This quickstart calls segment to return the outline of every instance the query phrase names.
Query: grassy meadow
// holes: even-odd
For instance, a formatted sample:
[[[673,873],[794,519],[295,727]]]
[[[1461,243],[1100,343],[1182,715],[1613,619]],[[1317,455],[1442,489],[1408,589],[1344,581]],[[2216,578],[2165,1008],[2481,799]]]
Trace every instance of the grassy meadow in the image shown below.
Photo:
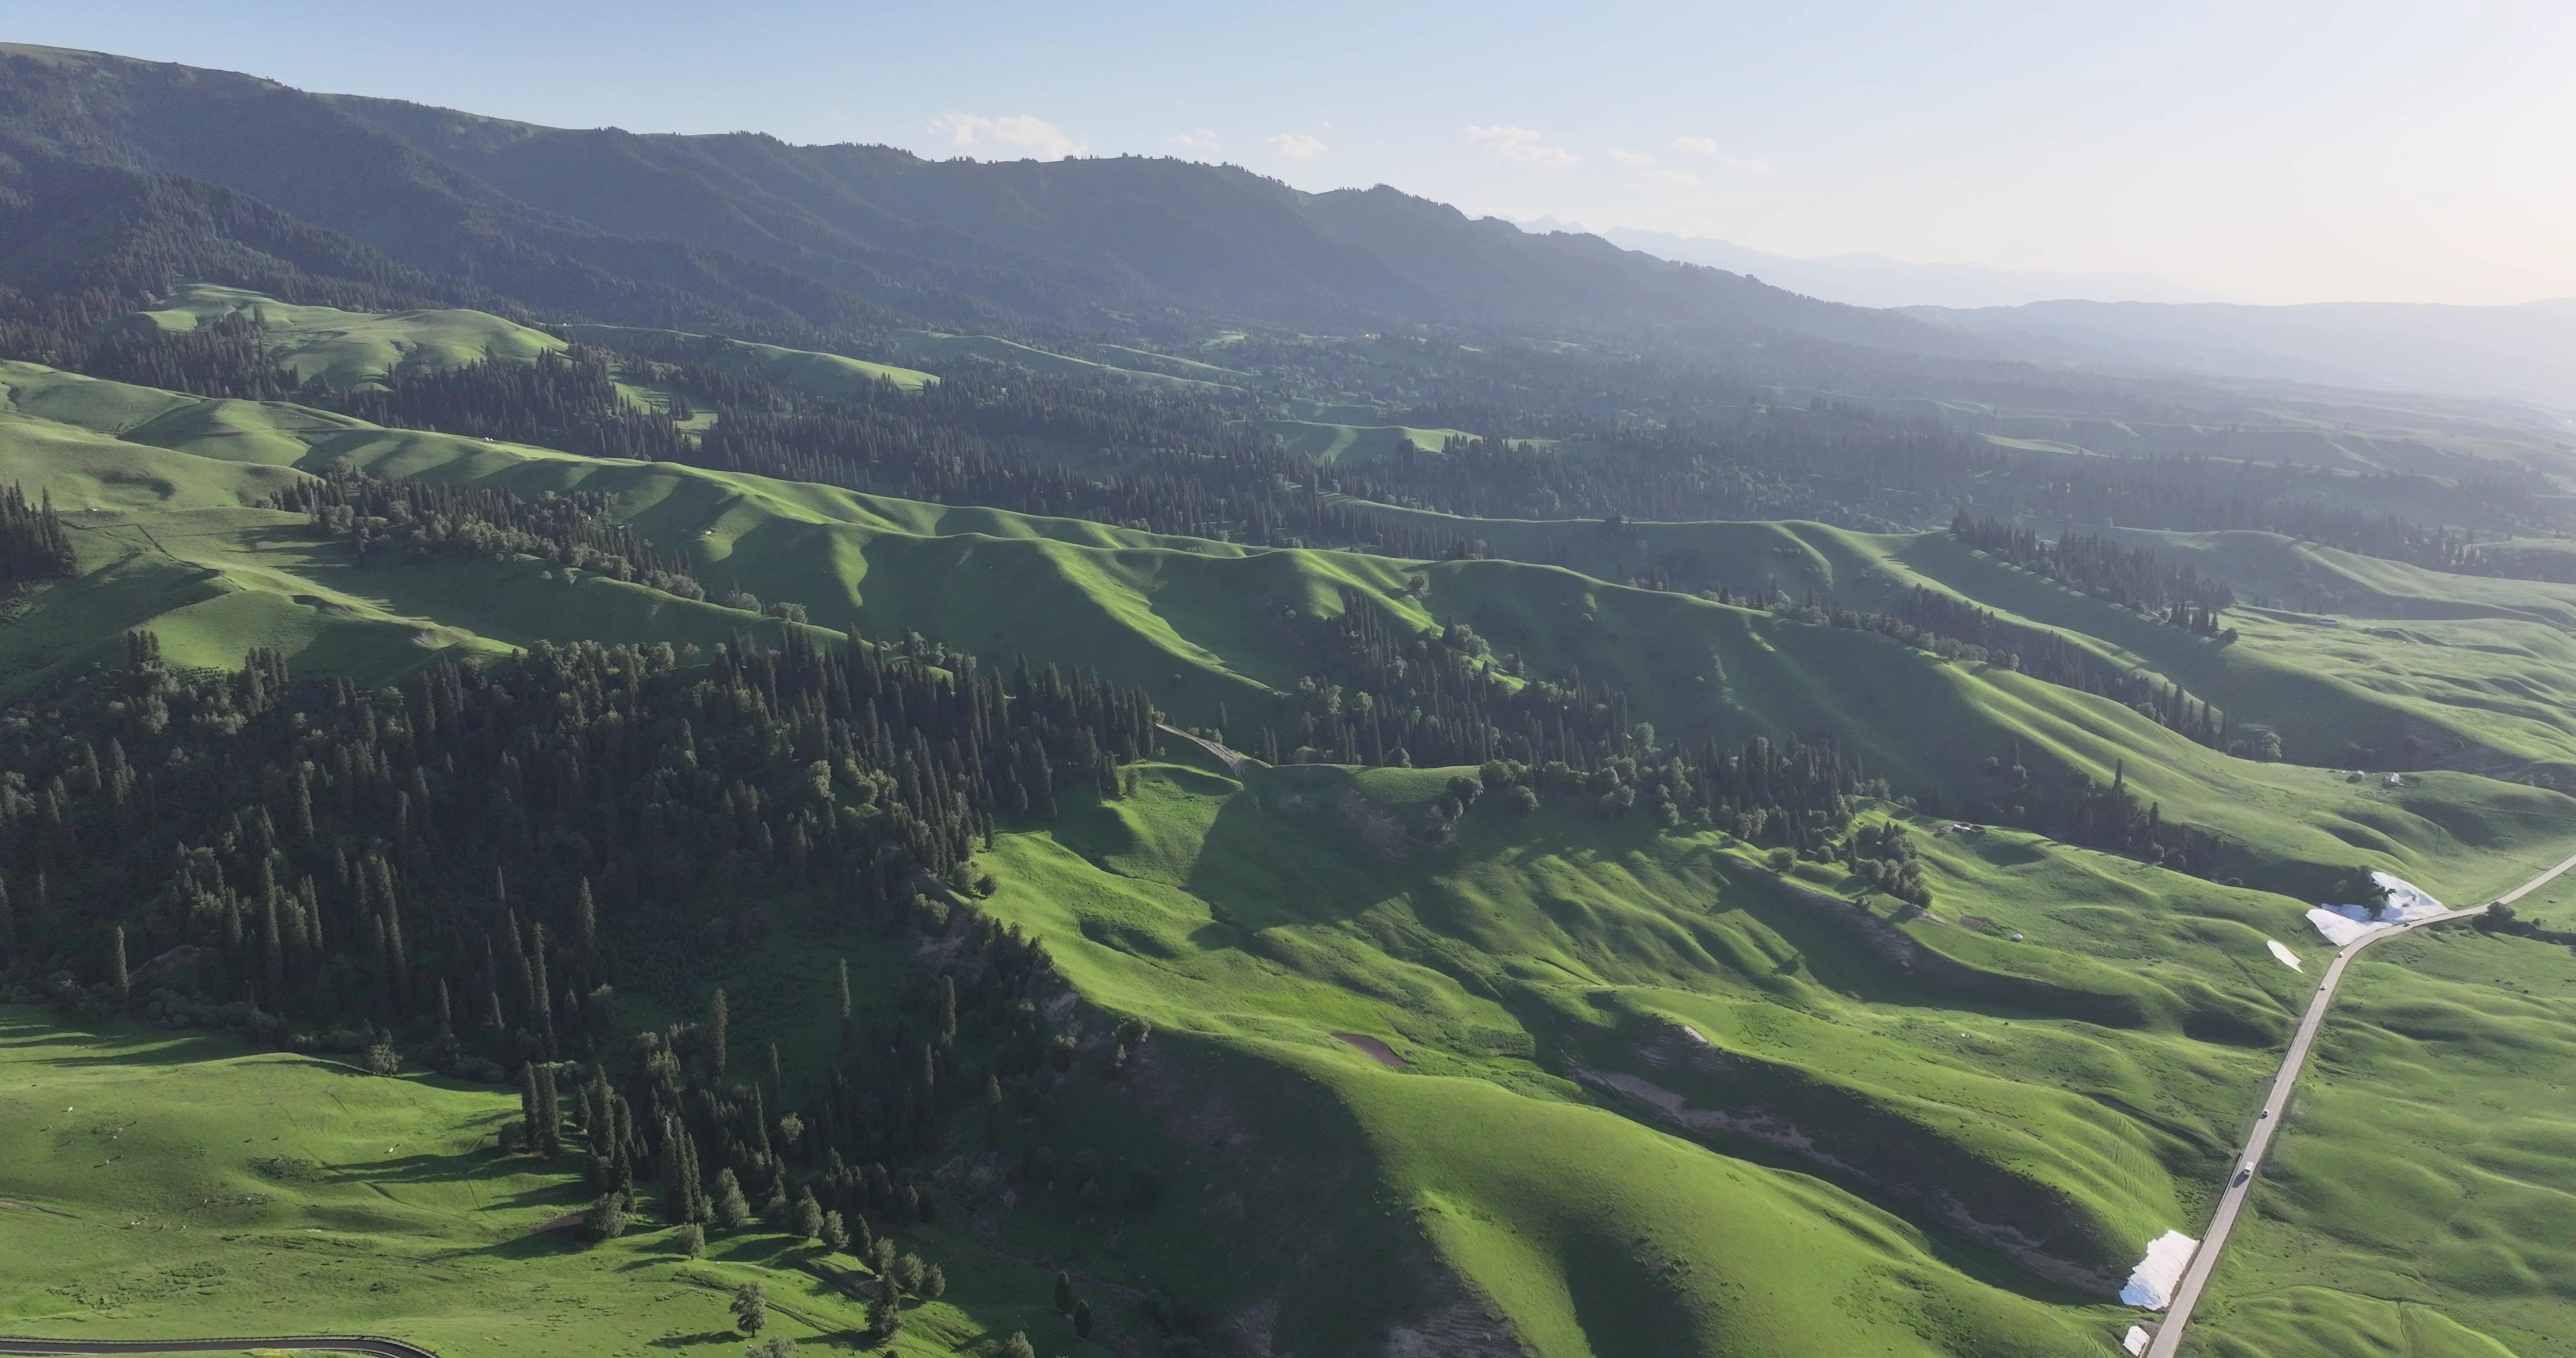
[[[2376,1353],[2462,1358],[2566,1352],[2576,1338],[2576,1100],[2576,956],[2565,944],[2489,935],[2456,924],[2377,946],[2354,966],[2228,1258],[2215,1276],[2188,1351],[2217,1358],[2277,1358]],[[2567,922],[2568,886],[2525,899],[2526,912]]]
[[[2576,842],[2576,800],[2511,778],[2576,765],[2576,587],[2446,576],[2254,534],[2132,535],[2282,607],[2231,611],[2242,638],[2224,647],[1970,552],[1945,535],[1871,535],[1804,523],[1629,524],[1406,518],[1492,543],[1497,559],[1427,563],[1330,550],[1272,550],[370,425],[297,405],[205,399],[0,363],[0,474],[65,510],[79,567],[0,608],[0,696],[32,691],[151,627],[175,665],[232,668],[252,644],[284,650],[296,671],[389,684],[440,657],[497,656],[547,640],[718,642],[791,624],[513,558],[364,565],[261,500],[328,466],[540,492],[589,490],[709,587],[804,605],[814,626],[1096,669],[1192,727],[1292,719],[1323,620],[1368,608],[1406,632],[1463,622],[1527,673],[1610,681],[1668,744],[1829,732],[1901,788],[1964,802],[1992,793],[1983,763],[1999,755],[2128,787],[2230,844],[2223,884],[2001,828],[1960,835],[1903,804],[1861,808],[1911,825],[1933,904],[1901,912],[1832,862],[1773,871],[1753,844],[1579,809],[1476,807],[1449,837],[1416,835],[1457,770],[1224,764],[1180,743],[1126,771],[1127,796],[1068,795],[1055,822],[1005,827],[977,860],[998,884],[980,908],[1047,941],[1085,1046],[1047,1111],[1050,1143],[1097,1160],[1125,1206],[1002,1189],[962,1133],[949,1190],[971,1211],[903,1234],[952,1278],[894,1352],[989,1354],[1015,1328],[1066,1358],[1139,1350],[1144,1299],[1226,1318],[1224,1343],[1249,1354],[1438,1353],[1556,1357],[2109,1354],[2136,1313],[2107,1300],[2158,1234],[2197,1233],[2328,950],[2301,911],[2340,872],[2367,861],[2463,902],[2512,886]],[[513,1092],[0,1007],[0,1330],[92,1337],[359,1329],[462,1354],[732,1350],[723,1290],[762,1279],[788,1336],[839,1347],[865,1308],[815,1271],[818,1249],[752,1230],[686,1261],[652,1223],[597,1249],[540,1228],[587,1199],[574,1173],[493,1147]],[[2210,1355],[2541,1353],[2576,1344],[2570,951],[2451,929],[2384,945],[2358,967],[2192,1342]],[[1850,630],[1613,582],[1690,552],[1732,585],[1887,609],[1920,586],[2059,634],[2110,663],[2152,671],[2283,739],[2293,763],[2231,759],[2116,703]],[[194,287],[132,323],[181,329],[256,305],[295,370],[342,386],[561,343],[473,311],[367,316]],[[831,958],[896,968],[824,909],[776,901],[790,928],[739,978],[738,1030],[782,1049],[791,1085],[826,1064]],[[887,356],[924,362],[969,355],[1160,385],[1231,383],[1238,371],[1137,351],[1132,370],[981,337],[904,332]],[[918,369],[685,335],[713,361],[812,391],[936,381]],[[1369,406],[1314,406],[1281,433],[1319,456],[1360,458],[1453,433],[1385,425]],[[1079,1345],[1044,1303],[1055,1267],[1076,1270],[1116,1340]],[[2345,745],[2396,748],[2428,751],[2401,786],[2347,778]],[[1125,1017],[1156,1030],[1133,1074],[1104,1076],[1107,1031]],[[621,998],[630,1028],[685,1016],[679,998]],[[2576,920],[2576,888],[2561,883],[2524,912]]]
[[[497,1151],[496,1130],[519,1112],[515,1090],[430,1077],[375,1078],[337,1060],[243,1050],[222,1040],[136,1025],[71,1025],[32,1007],[0,1007],[0,1261],[0,1330],[65,1338],[140,1338],[292,1333],[387,1333],[446,1354],[735,1354],[743,1347],[726,1308],[733,1287],[758,1280],[772,1299],[772,1333],[829,1345],[865,1328],[864,1302],[837,1289],[812,1264],[851,1269],[858,1262],[758,1229],[710,1239],[705,1257],[691,1261],[651,1222],[596,1247],[556,1222],[590,1200],[570,1166]],[[982,1252],[964,1231],[923,1228],[902,1238],[950,1273],[949,1298],[914,1310],[894,1351],[908,1356],[980,1351],[1015,1329],[1046,1330],[1054,1350],[1083,1354],[1045,1304],[1050,1274]]]

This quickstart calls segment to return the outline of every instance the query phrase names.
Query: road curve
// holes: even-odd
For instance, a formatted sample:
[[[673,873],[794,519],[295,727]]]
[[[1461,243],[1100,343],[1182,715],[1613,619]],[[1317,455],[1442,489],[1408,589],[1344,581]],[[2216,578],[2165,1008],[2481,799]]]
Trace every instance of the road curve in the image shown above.
[[[2340,949],[2325,972],[2262,1105],[2261,1112],[2239,1153],[2229,1162],[2228,1179],[2212,1219],[2144,1353],[2146,1358],[2175,1358],[2195,1306],[2218,1263],[2233,1228],[2254,1185],[2252,1175],[2239,1176],[2240,1170],[2261,1165],[2311,1047],[2350,960],[2365,948],[2385,938],[2398,936],[2424,925],[2475,916],[2489,908],[2485,904],[2371,932]],[[2489,904],[2507,904],[2576,867],[2576,856],[2570,856]]]
[[[100,1340],[0,1338],[0,1355],[104,1355],[190,1353],[239,1353],[254,1350],[300,1350],[369,1355],[373,1358],[437,1358],[431,1350],[397,1340],[368,1336],[305,1336],[287,1337],[105,1341]]]

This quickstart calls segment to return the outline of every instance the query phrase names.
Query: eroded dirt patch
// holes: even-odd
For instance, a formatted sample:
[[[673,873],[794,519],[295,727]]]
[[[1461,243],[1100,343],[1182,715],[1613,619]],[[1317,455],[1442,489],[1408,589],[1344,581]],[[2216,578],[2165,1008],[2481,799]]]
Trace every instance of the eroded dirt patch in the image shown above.
[[[1382,1066],[1392,1069],[1401,1069],[1410,1064],[1381,1040],[1367,1035],[1343,1032],[1333,1032],[1331,1036],[1361,1051]]]

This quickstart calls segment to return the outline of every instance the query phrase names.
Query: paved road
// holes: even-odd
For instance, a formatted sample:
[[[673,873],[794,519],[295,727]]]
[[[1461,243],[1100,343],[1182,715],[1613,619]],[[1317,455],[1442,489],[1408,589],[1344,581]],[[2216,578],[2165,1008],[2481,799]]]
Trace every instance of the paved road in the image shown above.
[[[2482,905],[2372,932],[2340,949],[2324,974],[2261,1108],[2261,1112],[2244,1145],[2230,1163],[2228,1182],[2201,1243],[2178,1284],[2173,1300],[2145,1351],[2145,1358],[2175,1358],[2195,1305],[2220,1260],[2227,1240],[2253,1187],[2253,1175],[2239,1175],[2246,1167],[2258,1167],[2267,1151],[2323,1019],[2351,959],[2367,946],[2429,924],[2474,916],[2489,908]],[[2490,904],[2513,902],[2576,866],[2576,856],[2553,866]]]
[[[107,1355],[189,1353],[240,1353],[252,1350],[306,1350],[370,1355],[374,1358],[437,1358],[431,1351],[396,1340],[362,1336],[308,1336],[182,1340],[104,1341],[64,1339],[60,1340],[0,1338],[0,1355]]]

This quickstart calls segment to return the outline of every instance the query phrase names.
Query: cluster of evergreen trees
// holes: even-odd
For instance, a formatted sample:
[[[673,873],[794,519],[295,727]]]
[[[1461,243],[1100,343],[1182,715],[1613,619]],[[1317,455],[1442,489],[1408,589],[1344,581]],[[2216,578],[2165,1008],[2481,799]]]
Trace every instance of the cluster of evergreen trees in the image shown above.
[[[1154,714],[1142,694],[1022,666],[1012,685],[960,658],[941,670],[919,648],[828,647],[792,630],[780,651],[729,643],[709,658],[657,648],[541,647],[520,661],[478,668],[438,663],[402,690],[361,691],[342,681],[291,682],[275,653],[254,651],[239,672],[216,678],[171,673],[147,634],[136,635],[124,665],[14,710],[0,727],[0,937],[14,972],[105,977],[114,924],[128,952],[198,976],[208,997],[253,999],[271,1014],[418,1024],[434,1017],[466,1050],[505,1062],[580,1052],[594,1035],[589,999],[601,985],[680,988],[708,957],[755,943],[768,925],[751,887],[766,882],[834,899],[856,919],[898,919],[921,891],[968,884],[965,863],[1000,815],[1047,815],[1053,788],[1084,782],[1114,796],[1114,765],[1151,747]]]
[[[2153,615],[2201,635],[2234,640],[2232,629],[2221,630],[2220,611],[2235,604],[2233,591],[2221,581],[2203,578],[2193,568],[2170,565],[2145,548],[2124,548],[2106,537],[2064,531],[2053,543],[2032,530],[1989,517],[1972,519],[1963,512],[1952,522],[1951,534],[1967,545],[2120,606]]]
[[[644,408],[626,399],[616,384],[609,354],[576,344],[565,350],[541,352],[533,363],[491,358],[446,369],[399,369],[379,385],[352,388],[332,402],[341,411],[376,424],[530,443],[591,456],[663,461],[675,457],[689,444],[673,413]]]
[[[76,561],[65,529],[48,492],[31,504],[20,485],[14,482],[0,489],[0,598],[13,593],[36,581],[71,575]]]
[[[1543,798],[1582,804],[1614,817],[1640,809],[1663,824],[1713,826],[1748,840],[1816,850],[1848,826],[1856,799],[1889,796],[1887,786],[1827,740],[1757,738],[1737,747],[1664,748],[1649,723],[1630,724],[1627,696],[1614,686],[1505,676],[1518,666],[1461,623],[1408,635],[1363,597],[1346,591],[1339,614],[1300,625],[1313,628],[1324,669],[1302,681],[1280,711],[1221,726],[1224,733],[1270,762],[1479,767],[1479,776],[1453,788],[1446,814],[1453,818],[1490,793],[1504,808],[1533,808]]]
[[[2203,745],[2224,750],[2232,748],[2227,714],[2173,683],[2146,671],[2114,666],[2055,632],[2003,622],[1992,612],[1917,585],[1895,613],[1849,609],[1819,601],[1812,594],[1799,602],[1776,590],[1767,605],[1774,613],[1805,622],[1873,632],[1949,660],[1991,664],[2025,673],[2046,682],[2114,700]],[[2233,641],[2233,628],[2219,636],[2220,641]],[[1735,601],[1721,590],[1721,602]]]
[[[234,674],[173,673],[150,633],[131,634],[122,664],[70,682],[0,717],[0,977],[60,998],[143,1004],[154,1017],[223,1021],[300,1044],[357,1024],[369,1068],[394,1069],[398,1045],[440,1069],[486,1079],[517,1070],[524,1114],[505,1144],[542,1156],[564,1153],[566,1121],[585,1135],[588,1173],[604,1200],[593,1229],[613,1234],[651,1183],[669,1220],[822,1233],[826,1218],[869,1258],[872,1220],[889,1233],[937,1212],[922,1161],[959,1125],[994,1144],[1076,1049],[1042,1005],[1057,986],[1043,946],[973,910],[970,856],[1003,819],[1048,816],[1067,787],[1117,796],[1116,765],[1150,752],[1156,716],[1143,694],[1021,663],[1004,675],[920,643],[827,645],[792,629],[781,648],[547,647],[487,667],[437,663],[398,690],[292,679],[277,653],[254,649]],[[890,932],[875,994],[839,985],[837,1053],[825,1075],[791,1089],[778,1059],[736,1060],[721,990],[703,1020],[619,1042],[619,993],[645,992],[693,1009],[710,970],[754,947],[791,909]]]
[[[174,331],[129,319],[102,327],[81,368],[90,375],[151,387],[215,397],[257,400],[295,400],[304,397],[305,385],[272,355],[264,317],[257,309],[227,314],[191,329]]]
[[[385,558],[524,554],[690,599],[708,597],[683,554],[654,552],[626,526],[610,521],[607,497],[591,491],[546,492],[531,500],[500,487],[374,477],[345,466],[334,466],[320,476],[285,487],[268,501],[274,507],[308,514],[315,533],[345,542],[363,564]]]
[[[1932,899],[1907,827],[1900,821],[1886,820],[1858,827],[1845,842],[1843,862],[1872,889],[1917,907],[1928,907]]]
[[[2019,741],[2013,740],[2008,756],[1988,756],[1978,785],[1962,806],[1932,794],[1922,798],[1922,808],[1935,814],[1959,814],[2036,831],[2056,840],[2133,856],[2176,871],[2212,878],[2224,867],[2225,845],[2216,834],[2163,820],[2159,803],[2143,803],[2126,785],[2124,760],[2115,770],[2114,780],[2107,788],[2075,770],[2037,774],[2025,765]]]

